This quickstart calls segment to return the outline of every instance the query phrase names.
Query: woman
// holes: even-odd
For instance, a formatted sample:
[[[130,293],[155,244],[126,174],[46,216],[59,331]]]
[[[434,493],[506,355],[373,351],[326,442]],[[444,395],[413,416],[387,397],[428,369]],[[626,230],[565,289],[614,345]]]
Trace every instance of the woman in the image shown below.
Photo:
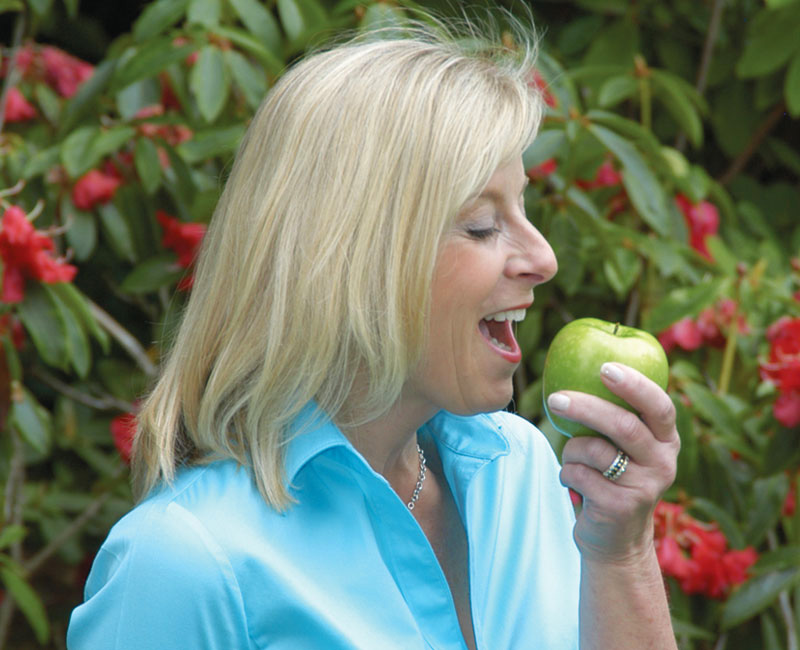
[[[511,326],[533,302],[534,288],[556,274],[554,252],[524,215],[522,152],[533,141],[543,103],[528,82],[533,62],[533,44],[507,49],[456,46],[455,40],[421,33],[407,40],[353,42],[309,57],[288,72],[269,93],[250,127],[206,238],[184,319],[158,382],[140,412],[133,471],[139,505],[115,526],[96,559],[86,590],[87,601],[73,613],[67,642],[71,648],[578,648],[675,648],[652,538],[652,509],[674,474],[678,440],[671,402],[663,391],[631,369],[613,363],[604,369],[606,384],[640,411],[640,418],[595,397],[574,392],[557,395],[550,408],[602,431],[631,457],[628,464],[605,475],[619,451],[600,438],[569,440],[560,470],[548,443],[532,425],[502,410],[512,397],[512,376],[521,356]],[[585,496],[577,524],[565,485]]]

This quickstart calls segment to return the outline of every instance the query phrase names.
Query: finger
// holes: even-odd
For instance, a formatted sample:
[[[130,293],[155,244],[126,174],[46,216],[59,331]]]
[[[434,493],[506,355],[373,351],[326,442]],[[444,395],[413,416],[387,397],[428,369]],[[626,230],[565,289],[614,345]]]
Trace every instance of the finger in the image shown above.
[[[582,423],[608,438],[615,447],[623,450],[642,464],[647,465],[653,464],[656,460],[658,442],[645,423],[635,414],[617,405],[595,396],[575,391],[561,391],[548,397],[548,407],[556,414]]]
[[[581,464],[591,468],[601,475],[612,468],[616,462],[619,466],[616,482],[620,480],[627,470],[633,466],[633,460],[626,454],[622,457],[623,452],[608,441],[600,438],[590,437],[574,438],[567,442],[562,452],[562,465],[573,464]],[[625,456],[628,460],[624,460]]]
[[[673,402],[661,387],[640,372],[626,365],[615,362],[607,362],[601,368],[601,377],[606,387],[633,407],[639,414],[655,437],[661,441],[671,440],[677,433],[675,428],[676,412]]]

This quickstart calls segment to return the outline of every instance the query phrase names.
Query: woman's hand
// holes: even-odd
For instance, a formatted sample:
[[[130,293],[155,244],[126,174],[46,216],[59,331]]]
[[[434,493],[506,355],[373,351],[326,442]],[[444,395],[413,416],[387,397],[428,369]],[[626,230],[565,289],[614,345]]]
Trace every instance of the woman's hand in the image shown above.
[[[561,482],[583,496],[583,506],[577,520],[575,538],[584,560],[628,564],[653,553],[652,515],[656,504],[663,493],[674,481],[680,441],[675,422],[675,409],[670,398],[661,388],[638,371],[619,363],[608,363],[603,365],[602,376],[604,384],[638,411],[639,416],[596,396],[574,391],[562,391],[557,394],[569,398],[565,407],[559,409],[559,399],[549,401],[548,406],[559,414],[581,422],[607,436],[611,441],[596,437],[576,437],[569,440],[563,449]],[[617,457],[618,449],[631,457],[625,471],[615,482],[602,475]]]

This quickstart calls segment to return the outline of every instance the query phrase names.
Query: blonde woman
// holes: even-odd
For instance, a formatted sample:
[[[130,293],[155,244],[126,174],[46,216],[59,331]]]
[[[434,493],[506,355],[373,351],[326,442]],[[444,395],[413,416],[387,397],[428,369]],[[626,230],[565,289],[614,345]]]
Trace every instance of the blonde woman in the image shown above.
[[[612,364],[604,370],[605,383],[639,410],[641,418],[584,393],[560,394],[559,412],[605,432],[632,459],[613,482],[604,476],[618,449],[602,439],[571,439],[560,467],[545,439],[531,424],[502,410],[512,397],[512,375],[521,357],[512,326],[533,302],[535,287],[553,277],[558,267],[551,247],[524,216],[522,153],[536,135],[543,104],[529,81],[534,47],[467,47],[429,31],[407,39],[353,42],[310,56],[288,72],[270,92],[249,128],[203,246],[191,299],[159,380],[143,406],[135,449],[134,476],[139,505],[115,526],[95,560],[83,603],[71,617],[68,648],[349,649],[675,648],[666,601],[652,542],[652,509],[674,475],[678,441],[670,399],[660,389],[630,368]],[[583,493],[585,505],[576,522],[565,485]]]

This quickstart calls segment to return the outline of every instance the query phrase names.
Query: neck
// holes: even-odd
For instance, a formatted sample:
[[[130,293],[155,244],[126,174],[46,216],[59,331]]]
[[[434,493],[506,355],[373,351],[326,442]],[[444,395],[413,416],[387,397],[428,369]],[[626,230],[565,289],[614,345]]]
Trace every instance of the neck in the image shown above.
[[[356,449],[360,452],[375,471],[381,474],[394,486],[404,484],[409,475],[416,479],[418,472],[419,461],[416,446],[418,429],[435,414],[435,409],[429,404],[402,396],[386,414],[361,426],[350,428],[344,431]]]

